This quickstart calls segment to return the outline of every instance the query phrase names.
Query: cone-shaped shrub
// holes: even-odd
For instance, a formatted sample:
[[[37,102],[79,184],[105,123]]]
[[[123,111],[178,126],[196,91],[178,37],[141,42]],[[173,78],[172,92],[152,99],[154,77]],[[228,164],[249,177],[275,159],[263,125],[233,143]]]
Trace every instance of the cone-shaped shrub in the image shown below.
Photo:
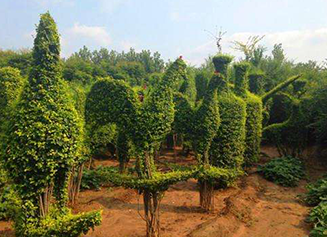
[[[67,186],[71,168],[80,145],[81,129],[81,122],[71,100],[68,96],[66,87],[61,77],[59,36],[56,25],[50,14],[42,14],[37,30],[37,34],[34,42],[32,70],[29,77],[28,84],[22,94],[22,98],[15,109],[15,113],[12,119],[7,125],[6,138],[3,155],[4,163],[9,175],[16,185],[18,193],[23,202],[20,214],[15,221],[16,236],[51,236],[51,226],[43,225],[43,218],[48,217],[62,227],[65,235],[56,234],[56,236],[75,236],[100,223],[99,214],[87,216],[82,216],[73,221],[69,218],[64,218],[68,212],[66,206],[68,197],[67,192]],[[50,214],[50,200],[52,193],[56,200],[56,215]]]

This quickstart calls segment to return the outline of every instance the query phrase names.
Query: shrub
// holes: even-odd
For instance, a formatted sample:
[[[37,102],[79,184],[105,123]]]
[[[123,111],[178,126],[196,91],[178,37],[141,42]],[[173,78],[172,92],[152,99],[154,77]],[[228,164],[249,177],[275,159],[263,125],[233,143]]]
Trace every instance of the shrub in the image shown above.
[[[310,237],[323,237],[327,236],[327,203],[326,201],[322,201],[315,207],[311,210],[308,220],[313,223],[314,223],[314,228],[310,233]]]
[[[13,186],[8,185],[2,189],[0,196],[0,220],[9,220],[14,218],[18,213],[19,208],[21,204],[20,200],[17,194],[14,190]]]
[[[4,67],[0,69],[0,122],[2,123],[6,118],[8,110],[8,108],[12,107],[19,97],[21,91],[24,84],[24,80],[20,74],[20,71],[17,69],[9,67]]]
[[[299,159],[291,157],[287,157],[275,158],[263,166],[260,166],[258,169],[259,172],[263,174],[264,177],[268,180],[280,185],[288,187],[292,187],[297,186],[299,181],[305,176],[305,174],[302,162]]]
[[[118,173],[119,171],[117,168],[113,167],[104,167],[100,166],[93,170],[86,170],[86,168],[83,172],[83,175],[81,183],[81,189],[94,189],[98,190],[104,185],[108,183],[108,175]]]
[[[320,179],[314,183],[312,184],[307,185],[307,192],[304,197],[304,201],[309,205],[313,206],[317,205],[325,198],[327,198],[327,177]]]

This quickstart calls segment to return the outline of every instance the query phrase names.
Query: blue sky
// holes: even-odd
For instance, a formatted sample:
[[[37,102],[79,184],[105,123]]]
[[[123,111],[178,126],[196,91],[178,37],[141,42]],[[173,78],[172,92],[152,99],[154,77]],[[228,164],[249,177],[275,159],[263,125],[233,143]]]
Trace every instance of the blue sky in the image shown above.
[[[57,23],[62,39],[62,56],[66,57],[85,45],[91,49],[97,49],[104,47],[120,51],[127,50],[132,47],[137,50],[146,49],[160,52],[164,59],[173,59],[181,55],[192,64],[200,64],[210,54],[214,54],[216,49],[214,41],[205,30],[215,33],[217,26],[227,32],[222,43],[224,52],[240,55],[230,47],[233,40],[245,41],[250,35],[266,35],[262,42],[270,50],[275,43],[282,43],[288,57],[297,61],[317,60],[321,61],[327,58],[327,0],[185,0],[0,0],[0,48],[7,49],[32,48],[35,26],[38,22],[40,14],[49,10]]]

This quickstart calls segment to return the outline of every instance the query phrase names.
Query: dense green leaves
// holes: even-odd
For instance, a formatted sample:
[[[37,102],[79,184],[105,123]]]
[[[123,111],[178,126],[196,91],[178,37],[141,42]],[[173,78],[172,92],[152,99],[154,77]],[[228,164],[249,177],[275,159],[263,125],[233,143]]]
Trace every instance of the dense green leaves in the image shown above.
[[[7,173],[14,183],[18,194],[24,204],[21,208],[19,215],[15,219],[15,227],[17,236],[78,236],[99,222],[97,219],[99,214],[81,222],[82,226],[74,225],[75,221],[80,221],[80,217],[67,217],[63,212],[67,203],[67,187],[71,169],[76,162],[75,158],[79,154],[82,136],[82,123],[69,95],[67,86],[61,78],[60,49],[59,36],[56,25],[50,14],[42,14],[37,30],[37,34],[34,43],[32,68],[27,85],[22,94],[21,99],[15,108],[15,112],[6,126],[6,133],[2,156]],[[41,216],[47,216],[48,205],[48,196],[52,188],[58,210],[66,224],[68,220],[72,225],[57,227],[56,233],[48,233],[54,225],[59,223],[56,216],[48,217],[48,221],[55,223],[39,229],[42,225]],[[33,227],[37,228],[35,233]],[[88,222],[93,222],[94,217],[94,224]]]
[[[279,158],[276,158],[272,160],[263,166],[259,167],[258,171],[261,172],[266,179],[280,185],[288,187],[292,187],[297,186],[299,181],[305,176],[303,165],[301,161],[299,159],[291,157],[283,157]]]

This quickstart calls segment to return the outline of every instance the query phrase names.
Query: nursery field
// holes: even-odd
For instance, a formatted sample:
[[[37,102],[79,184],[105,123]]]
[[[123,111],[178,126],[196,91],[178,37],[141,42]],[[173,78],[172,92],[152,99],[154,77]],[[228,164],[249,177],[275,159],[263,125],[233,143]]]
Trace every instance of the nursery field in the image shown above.
[[[158,52],[152,54],[149,50],[120,52],[103,48],[91,51],[85,46],[68,58],[61,58],[60,34],[54,18],[47,12],[40,16],[32,49],[24,51],[0,50],[0,237],[109,237],[166,237],[170,236],[207,237],[305,237],[327,237],[327,231],[327,66],[312,61],[297,63],[287,59],[281,44],[275,44],[270,56],[264,54],[266,48],[258,44],[263,37],[250,36],[246,43],[234,41],[235,49],[245,54],[243,59],[224,53],[218,43],[218,52],[198,67],[192,65],[180,55],[173,60],[164,61]]]
[[[309,159],[307,168],[308,180],[302,180],[297,187],[292,188],[280,186],[268,181],[258,174],[255,167],[248,170],[248,174],[238,180],[235,186],[222,190],[216,190],[214,199],[215,210],[209,214],[205,212],[197,205],[198,199],[198,186],[195,179],[178,183],[170,187],[161,203],[161,236],[166,237],[182,236],[193,237],[273,237],[277,236],[292,237],[303,237],[308,235],[313,226],[306,221],[310,208],[302,202],[299,195],[303,195],[306,191],[305,187],[309,181],[315,181],[327,172],[327,166],[315,160]],[[102,225],[84,236],[90,237],[100,237],[109,235],[113,237],[143,237],[145,230],[144,221],[140,215],[143,209],[141,198],[135,191],[116,187],[105,186],[98,190],[87,190],[80,193],[79,199],[73,209],[75,213],[103,209]],[[159,166],[163,170],[167,169],[166,162],[185,166],[197,163],[192,156],[179,156],[175,159],[172,151],[166,151],[160,158]],[[0,236],[7,237],[15,236],[8,222],[0,222]],[[95,161],[95,166],[120,166],[116,160],[100,159]],[[272,157],[277,156],[278,152],[272,147],[263,147],[261,151]],[[268,162],[271,158],[263,157],[261,163]]]

